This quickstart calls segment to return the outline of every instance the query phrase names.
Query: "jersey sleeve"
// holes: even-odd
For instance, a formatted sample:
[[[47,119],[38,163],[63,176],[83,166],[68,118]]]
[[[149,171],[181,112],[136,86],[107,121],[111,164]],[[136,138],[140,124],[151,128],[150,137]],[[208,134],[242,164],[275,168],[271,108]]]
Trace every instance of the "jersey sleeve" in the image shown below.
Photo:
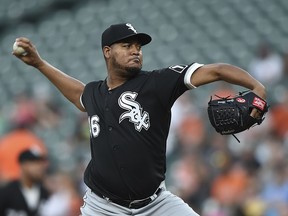
[[[155,83],[156,91],[160,99],[164,105],[168,104],[168,105],[172,106],[176,99],[180,96],[186,91],[190,89],[197,88],[191,84],[191,78],[194,72],[204,64],[194,63],[193,63],[189,65],[174,65],[160,70],[154,71],[155,73]]]

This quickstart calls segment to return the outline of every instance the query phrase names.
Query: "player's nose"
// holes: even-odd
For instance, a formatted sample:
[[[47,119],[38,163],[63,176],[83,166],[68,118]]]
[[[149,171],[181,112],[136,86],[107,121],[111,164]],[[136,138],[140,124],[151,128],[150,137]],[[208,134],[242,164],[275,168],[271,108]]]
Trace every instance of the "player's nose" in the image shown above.
[[[140,55],[141,51],[141,46],[138,45],[140,44],[133,44],[131,47],[131,53],[135,55]]]

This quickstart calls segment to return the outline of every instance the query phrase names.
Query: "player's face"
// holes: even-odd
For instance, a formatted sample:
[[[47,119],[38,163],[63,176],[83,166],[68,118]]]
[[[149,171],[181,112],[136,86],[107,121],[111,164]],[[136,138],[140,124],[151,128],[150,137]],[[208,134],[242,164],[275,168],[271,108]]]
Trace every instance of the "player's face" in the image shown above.
[[[32,181],[35,182],[39,182],[44,178],[47,166],[47,165],[46,161],[28,161],[24,163],[21,166],[22,171],[23,175],[24,175]]]
[[[138,74],[142,68],[143,59],[142,54],[141,44],[139,42],[131,40],[127,40],[125,41],[121,41],[120,43],[116,43],[111,46],[111,49],[110,64],[112,68],[123,72],[121,73],[126,73],[122,75],[124,75],[128,77],[132,77]]]

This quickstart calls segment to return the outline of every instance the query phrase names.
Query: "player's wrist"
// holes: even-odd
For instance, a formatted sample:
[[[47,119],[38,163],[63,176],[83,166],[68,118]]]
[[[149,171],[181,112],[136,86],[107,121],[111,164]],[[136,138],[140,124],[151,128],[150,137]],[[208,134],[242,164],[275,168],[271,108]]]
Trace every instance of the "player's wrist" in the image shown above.
[[[265,87],[261,84],[258,85],[254,88],[252,90],[254,93],[263,99],[266,100],[266,91]]]
[[[41,71],[47,66],[47,62],[44,60],[40,59],[40,60],[36,62],[33,66],[40,71]]]

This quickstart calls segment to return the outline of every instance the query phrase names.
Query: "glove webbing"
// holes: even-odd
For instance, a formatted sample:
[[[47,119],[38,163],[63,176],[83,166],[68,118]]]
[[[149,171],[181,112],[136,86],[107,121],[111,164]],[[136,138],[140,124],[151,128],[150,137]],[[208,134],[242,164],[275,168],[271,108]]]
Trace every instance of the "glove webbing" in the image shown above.
[[[222,115],[221,117],[224,115],[228,116],[226,117],[234,116],[235,109],[233,108],[229,108],[231,109],[220,110],[220,112],[217,111],[219,117],[219,114]],[[232,124],[236,123],[238,126],[239,122],[238,122],[233,118],[229,118],[227,122],[227,119],[224,123],[225,124]],[[227,100],[231,95],[225,97],[221,97],[215,94],[215,96],[219,98],[220,99]],[[237,135],[233,134],[232,135],[240,144],[240,140],[235,136]],[[245,93],[251,90],[246,90],[248,91],[239,92],[239,94],[240,96]],[[224,124],[222,123],[224,122],[219,122],[219,124]],[[240,112],[242,111],[239,108]],[[237,103],[236,106],[238,107]],[[211,99],[212,101],[212,96]]]

